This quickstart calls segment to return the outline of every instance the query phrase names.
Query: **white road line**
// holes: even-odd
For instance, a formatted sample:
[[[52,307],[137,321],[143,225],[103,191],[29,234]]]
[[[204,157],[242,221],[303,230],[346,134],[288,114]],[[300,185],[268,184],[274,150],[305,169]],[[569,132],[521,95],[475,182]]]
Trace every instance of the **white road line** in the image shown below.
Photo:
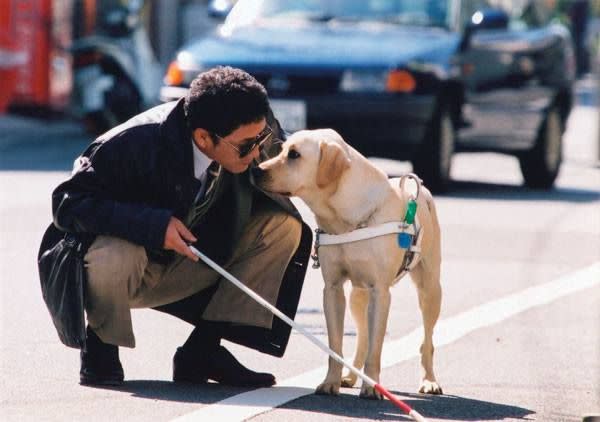
[[[476,307],[457,315],[437,322],[434,340],[436,348],[449,344],[478,329],[495,324],[532,308],[544,305],[560,298],[600,284],[600,261],[590,266],[551,282],[535,286]],[[176,422],[202,421],[242,421],[273,409],[295,399],[313,393],[315,388],[322,380],[326,372],[326,365],[286,380],[273,387],[259,389],[233,396],[175,419]],[[422,338],[422,328],[420,327],[400,339],[385,343],[382,358],[382,369],[418,356],[418,351]]]

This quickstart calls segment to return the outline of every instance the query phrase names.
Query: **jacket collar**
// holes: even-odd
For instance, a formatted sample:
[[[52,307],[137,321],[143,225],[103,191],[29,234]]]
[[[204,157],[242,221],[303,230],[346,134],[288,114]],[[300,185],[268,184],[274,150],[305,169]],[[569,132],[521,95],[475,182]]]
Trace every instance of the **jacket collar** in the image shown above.
[[[186,175],[193,177],[193,156],[192,133],[188,126],[184,111],[184,97],[177,101],[166,104],[162,106],[169,107],[172,109],[165,115],[160,124],[160,134],[161,138],[164,142],[164,146],[171,159],[174,166]]]

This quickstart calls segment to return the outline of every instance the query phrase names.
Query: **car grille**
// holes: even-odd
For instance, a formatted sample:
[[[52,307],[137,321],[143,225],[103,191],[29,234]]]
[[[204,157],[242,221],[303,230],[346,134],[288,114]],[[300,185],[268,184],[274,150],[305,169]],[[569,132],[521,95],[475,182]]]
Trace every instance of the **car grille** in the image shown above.
[[[322,75],[308,76],[282,75],[259,73],[254,73],[255,78],[264,85],[271,96],[288,96],[314,94],[323,94],[334,93],[338,91],[340,79],[340,75]]]

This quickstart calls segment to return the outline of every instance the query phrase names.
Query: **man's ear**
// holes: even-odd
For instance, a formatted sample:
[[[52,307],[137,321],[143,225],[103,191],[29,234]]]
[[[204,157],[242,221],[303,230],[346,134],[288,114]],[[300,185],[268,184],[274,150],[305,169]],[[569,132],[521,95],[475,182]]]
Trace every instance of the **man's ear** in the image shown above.
[[[329,143],[323,140],[320,144],[320,155],[316,181],[318,187],[321,188],[337,180],[346,169],[350,167],[350,162],[341,146],[336,143]]]
[[[202,128],[197,128],[193,130],[193,137],[194,141],[200,150],[204,151],[213,146],[213,142],[211,136],[208,131]]]

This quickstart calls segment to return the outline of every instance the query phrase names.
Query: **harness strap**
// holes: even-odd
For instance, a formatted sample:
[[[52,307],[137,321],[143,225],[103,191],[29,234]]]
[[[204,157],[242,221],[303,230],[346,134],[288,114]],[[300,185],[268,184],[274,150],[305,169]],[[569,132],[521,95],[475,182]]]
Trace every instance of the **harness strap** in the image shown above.
[[[422,181],[418,176],[413,173],[409,173],[401,176],[399,187],[403,193],[406,179],[412,179],[416,185],[416,195],[411,195],[407,204],[407,209],[405,221],[394,221],[381,224],[376,226],[359,228],[349,232],[335,235],[326,233],[319,228],[315,229],[315,240],[313,250],[311,257],[314,262],[312,267],[316,269],[320,267],[318,252],[320,246],[341,244],[354,242],[390,234],[396,234],[400,233],[410,235],[411,239],[410,245],[405,245],[404,240],[399,238],[400,247],[406,250],[403,260],[396,279],[400,278],[415,267],[420,260],[421,250],[421,244],[423,232],[416,216],[416,201],[419,195]]]
[[[404,222],[390,222],[381,224],[377,226],[357,229],[353,231],[337,235],[327,234],[319,229],[315,229],[315,242],[313,252],[311,256],[314,262],[313,268],[319,268],[318,250],[320,246],[348,243],[363,240],[390,234],[403,233],[409,233],[412,237],[412,243],[406,251],[397,279],[404,275],[415,267],[419,260],[421,252],[421,244],[423,233],[417,218],[414,224],[407,224]]]
[[[414,236],[415,234],[415,229],[413,225],[409,225],[402,221],[393,221],[375,226],[360,228],[353,231],[335,235],[324,233],[318,233],[319,239],[319,246],[347,243],[358,241],[395,233],[407,233]]]

